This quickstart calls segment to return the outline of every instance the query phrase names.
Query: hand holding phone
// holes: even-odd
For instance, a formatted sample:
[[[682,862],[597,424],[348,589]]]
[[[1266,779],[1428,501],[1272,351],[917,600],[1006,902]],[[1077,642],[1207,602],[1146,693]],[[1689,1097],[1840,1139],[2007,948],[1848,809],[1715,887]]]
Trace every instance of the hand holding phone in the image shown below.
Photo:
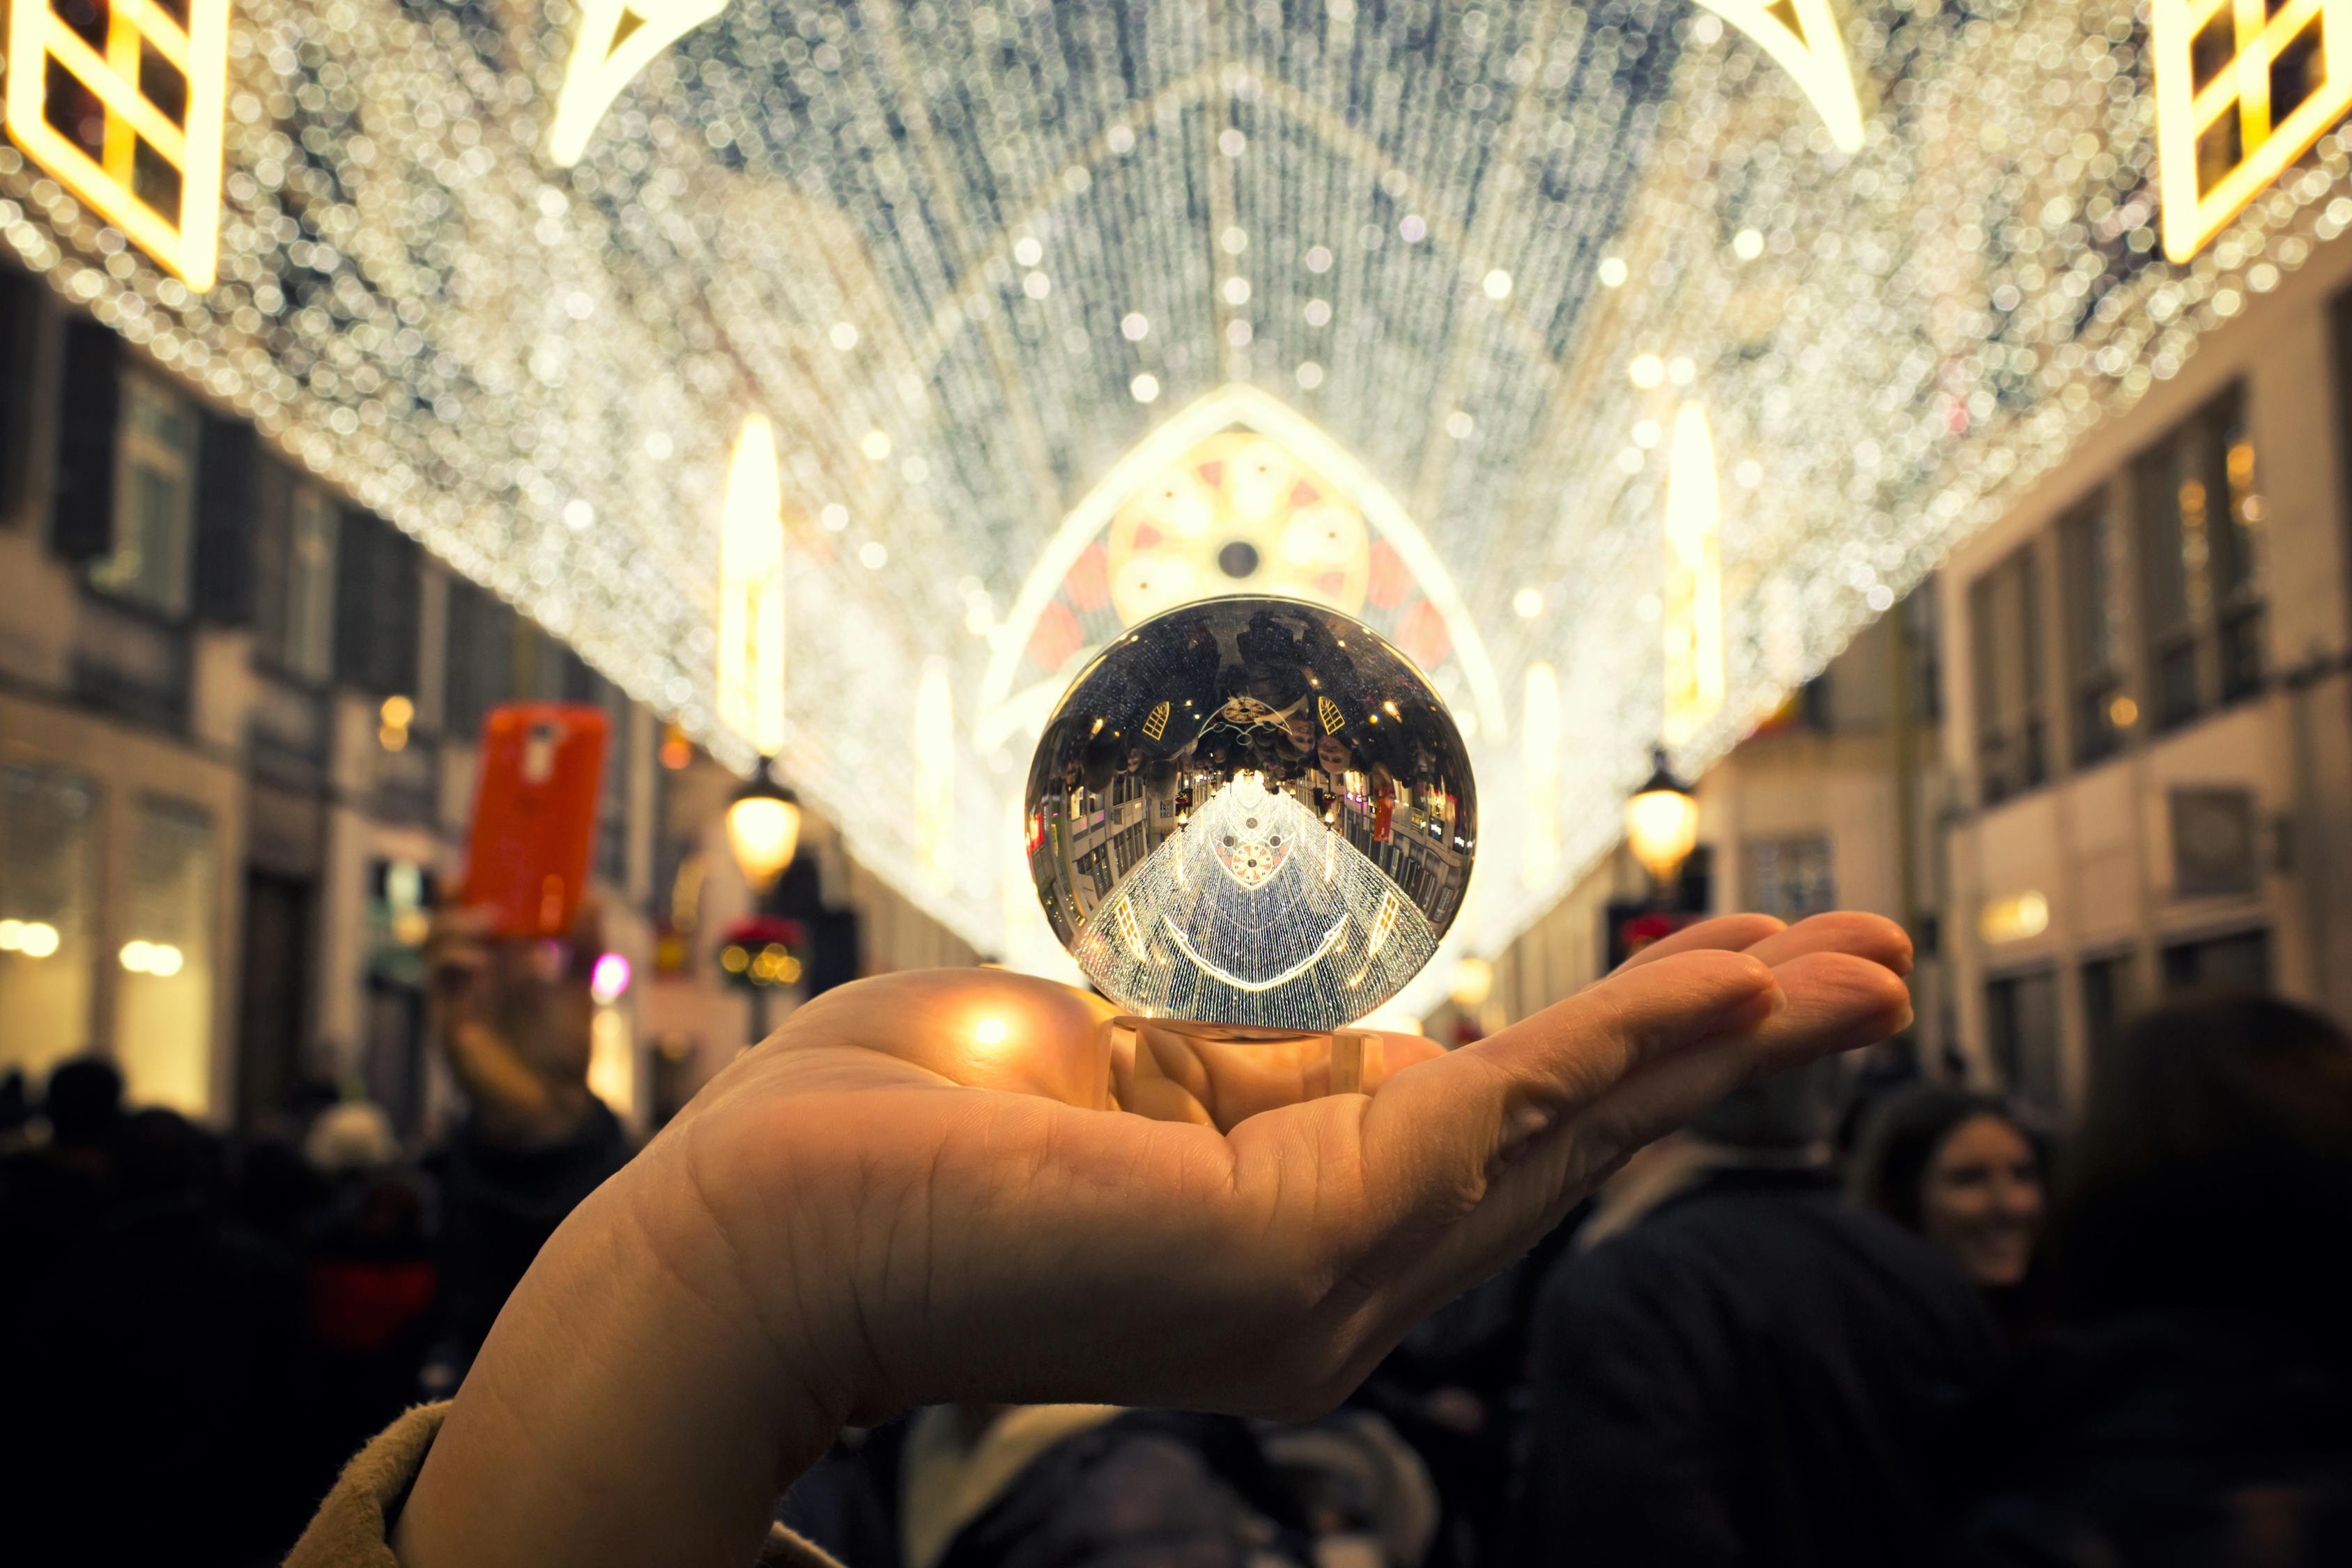
[[[499,936],[555,938],[569,934],[589,876],[609,721],[602,709],[583,704],[521,703],[496,707],[485,717],[463,904],[488,912],[493,932]]]

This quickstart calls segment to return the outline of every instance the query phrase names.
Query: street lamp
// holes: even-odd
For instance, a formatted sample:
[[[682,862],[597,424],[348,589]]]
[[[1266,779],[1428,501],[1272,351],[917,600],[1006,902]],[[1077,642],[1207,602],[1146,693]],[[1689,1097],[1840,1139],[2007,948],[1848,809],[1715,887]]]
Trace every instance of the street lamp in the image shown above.
[[[763,758],[753,776],[735,795],[726,809],[725,825],[731,851],[739,868],[755,893],[764,893],[792,862],[797,847],[803,813],[793,792],[773,781],[770,772],[772,759]]]
[[[1663,895],[1697,843],[1698,805],[1692,789],[1673,773],[1664,747],[1654,748],[1654,773],[1629,800],[1626,810],[1626,837],[1634,855],[1649,873],[1657,890]]]

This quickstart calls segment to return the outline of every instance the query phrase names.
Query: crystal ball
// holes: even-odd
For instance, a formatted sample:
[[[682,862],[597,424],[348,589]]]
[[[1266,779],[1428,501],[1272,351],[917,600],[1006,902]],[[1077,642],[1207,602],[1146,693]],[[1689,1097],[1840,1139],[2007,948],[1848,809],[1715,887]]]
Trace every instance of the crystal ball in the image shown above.
[[[1137,624],[1081,671],[1047,721],[1027,779],[1025,831],[1031,875],[1053,930],[1101,993],[1129,1014],[1275,1030],[1326,1032],[1362,1017],[1393,996],[1429,960],[1460,908],[1476,844],[1475,793],[1465,745],[1442,699],[1411,660],[1361,623],[1311,603],[1251,595],[1195,601]]]

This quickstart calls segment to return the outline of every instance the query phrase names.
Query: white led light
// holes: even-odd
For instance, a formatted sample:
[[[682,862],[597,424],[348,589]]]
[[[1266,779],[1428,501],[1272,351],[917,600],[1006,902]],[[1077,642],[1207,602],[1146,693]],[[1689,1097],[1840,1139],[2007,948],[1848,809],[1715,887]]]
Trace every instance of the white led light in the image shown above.
[[[1149,334],[1150,327],[1147,318],[1139,312],[1129,312],[1122,318],[1120,325],[1122,334],[1129,342],[1140,342]]]
[[[1157,378],[1148,372],[1135,376],[1129,384],[1129,392],[1137,403],[1149,404],[1157,399],[1160,392],[1160,385]]]

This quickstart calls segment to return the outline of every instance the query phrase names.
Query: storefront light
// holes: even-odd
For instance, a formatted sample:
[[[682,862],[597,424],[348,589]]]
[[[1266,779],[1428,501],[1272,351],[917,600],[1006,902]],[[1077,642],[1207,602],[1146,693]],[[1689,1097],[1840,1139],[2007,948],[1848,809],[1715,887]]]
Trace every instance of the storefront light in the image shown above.
[[[0,952],[19,953],[29,958],[45,958],[55,953],[60,944],[60,935],[57,927],[47,921],[11,919],[0,920]]]

